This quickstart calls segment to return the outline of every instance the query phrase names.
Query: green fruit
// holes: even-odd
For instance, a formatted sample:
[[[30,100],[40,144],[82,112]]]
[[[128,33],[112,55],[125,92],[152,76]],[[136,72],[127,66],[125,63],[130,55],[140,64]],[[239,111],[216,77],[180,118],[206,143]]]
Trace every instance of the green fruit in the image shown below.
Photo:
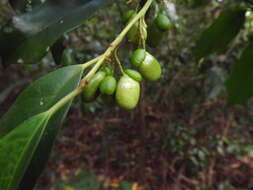
[[[105,72],[101,71],[100,71],[96,73],[90,81],[84,88],[83,93],[83,97],[84,101],[89,102],[94,100],[96,96],[95,97],[98,88],[102,80],[105,78],[106,74]]]
[[[128,41],[134,43],[136,43],[137,45],[138,41],[138,38],[139,30],[137,25],[133,25],[132,27],[127,34]]]
[[[101,93],[104,94],[108,95],[112,95],[115,92],[117,83],[115,78],[112,76],[106,76],[102,81],[100,84],[99,88]]]
[[[159,13],[155,20],[155,23],[158,28],[162,31],[164,31],[168,30],[171,26],[171,22],[170,20],[166,15]]]
[[[158,61],[150,54],[143,49],[136,49],[138,50],[134,51],[131,57],[131,63],[136,66],[137,66],[142,76],[146,79],[150,81],[155,81],[159,79],[161,75],[161,67]]]
[[[113,75],[113,73],[111,69],[108,67],[106,66],[102,68],[101,71],[103,71],[107,74],[105,75]]]
[[[141,65],[144,60],[146,55],[146,51],[143,49],[138,49],[134,51],[131,56],[130,61],[133,66],[138,67]]]
[[[136,14],[137,13],[133,10],[128,10],[130,11],[125,12],[122,17],[122,20],[124,24],[128,23]]]
[[[157,27],[155,23],[154,23],[149,27],[148,28],[147,44],[151,47],[154,48],[158,46],[162,41],[164,37],[164,33],[165,35],[164,31],[162,31]]]
[[[138,82],[126,75],[125,75],[121,77],[118,83],[116,91],[116,100],[119,106],[127,110],[130,110],[135,108],[139,100],[140,94],[140,86],[139,82]]]
[[[169,18],[165,15],[160,13],[156,18],[152,24],[148,29],[148,33],[147,44],[151,47],[156,47],[162,42],[166,29],[167,31],[170,27],[171,29],[171,22]]]
[[[138,26],[137,24],[133,25],[132,27],[127,34],[128,41],[134,43],[138,43],[138,35],[139,31]],[[127,12],[123,14],[122,20],[124,24],[127,24],[130,20],[131,22],[132,17],[133,19],[136,14],[137,13],[133,10],[130,10],[128,11]]]
[[[138,71],[130,69],[126,69],[124,72],[130,77],[135,80],[139,82],[143,81],[142,80],[142,77],[140,73]]]
[[[146,53],[145,60],[143,62],[140,66],[139,69],[140,72],[144,78],[150,81],[155,81],[159,79],[161,75],[161,67],[159,63],[152,55],[147,52]]]

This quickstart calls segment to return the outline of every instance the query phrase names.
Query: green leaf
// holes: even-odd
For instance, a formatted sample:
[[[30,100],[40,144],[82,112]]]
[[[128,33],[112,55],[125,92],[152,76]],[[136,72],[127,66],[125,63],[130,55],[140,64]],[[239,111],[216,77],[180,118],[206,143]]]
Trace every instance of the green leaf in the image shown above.
[[[23,176],[25,171],[28,166],[34,152],[41,138],[50,116],[46,111],[45,113],[39,114],[27,120],[5,136],[0,139],[0,163],[1,167],[0,174],[0,189],[7,190],[15,190]]]
[[[13,129],[22,122],[27,119],[37,114],[48,110],[52,106],[59,100],[70,92],[77,87],[81,76],[83,72],[82,65],[76,65],[64,67],[48,74],[35,81],[35,82],[24,90],[19,96],[13,105],[3,117],[0,121],[0,137],[4,135]]]
[[[5,64],[10,63],[35,63],[44,56],[52,45],[62,36],[62,34],[71,30],[72,30],[81,24],[90,16],[97,10],[111,0],[82,0],[84,1],[76,0],[66,0],[56,1],[52,0],[46,2],[40,6],[36,7],[31,11],[18,16],[13,17],[11,27],[6,29],[6,26],[0,34],[0,56],[2,56],[3,61]]]
[[[228,105],[237,104],[242,104],[247,102],[247,100],[253,96],[253,86],[252,88],[253,80],[253,43],[251,43],[242,53],[239,60],[233,66],[231,75],[228,78],[225,84],[226,85],[226,89],[228,93],[229,97],[228,98]]]
[[[83,72],[83,69],[81,65],[76,65],[72,66],[67,66],[50,73],[34,82],[34,83],[23,91],[17,99],[13,106],[10,109],[3,117],[0,121],[0,138],[8,133],[14,129],[23,122],[29,118],[37,114],[47,111],[51,107],[58,101],[66,95],[75,89],[78,85]],[[32,158],[31,162],[19,188],[20,190],[22,189],[26,190],[31,189],[34,185],[41,172],[44,168],[47,161],[56,136],[63,120],[69,108],[70,103],[62,108],[50,119],[36,151]]]
[[[229,43],[234,39],[239,32],[242,27],[243,27],[245,19],[245,9],[244,9],[237,7],[232,7],[234,8],[229,8],[223,11],[210,27],[203,31],[203,32],[200,37],[196,43],[196,46],[194,50],[194,54],[197,60],[198,60],[209,55],[210,54],[214,53],[218,53],[224,50]]]

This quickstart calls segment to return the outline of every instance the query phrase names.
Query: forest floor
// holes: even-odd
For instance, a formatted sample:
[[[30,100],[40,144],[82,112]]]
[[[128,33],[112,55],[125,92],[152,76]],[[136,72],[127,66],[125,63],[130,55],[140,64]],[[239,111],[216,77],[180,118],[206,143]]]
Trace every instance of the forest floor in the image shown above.
[[[168,94],[160,91],[156,102],[144,98],[137,109],[131,112],[124,111],[112,106],[105,105],[101,108],[97,108],[95,112],[82,112],[76,108],[72,108],[63,126],[63,130],[59,135],[49,162],[48,167],[39,181],[39,187],[49,189],[57,181],[63,182],[71,176],[75,176],[82,170],[92,172],[102,184],[102,189],[117,189],[122,180],[129,182],[134,190],[179,190],[183,189],[190,190],[211,189],[230,190],[234,189],[247,190],[253,189],[253,142],[252,113],[241,106],[228,110],[224,110],[224,96],[215,101],[203,101],[197,104],[187,100],[184,95],[179,96],[172,91]],[[2,115],[14,101],[24,85],[12,89],[6,98],[0,104],[0,114]],[[0,72],[1,82],[0,87],[2,93],[17,77],[7,76],[7,72]],[[166,99],[171,101],[162,101]]]

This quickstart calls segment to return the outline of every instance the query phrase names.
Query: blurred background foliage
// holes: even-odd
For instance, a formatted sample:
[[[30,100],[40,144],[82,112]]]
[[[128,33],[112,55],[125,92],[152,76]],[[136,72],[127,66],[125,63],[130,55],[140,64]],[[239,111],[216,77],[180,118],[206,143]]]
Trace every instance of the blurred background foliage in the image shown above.
[[[143,83],[142,98],[137,110],[130,112],[122,111],[112,102],[106,102],[100,97],[94,102],[85,105],[79,97],[75,100],[68,117],[59,136],[47,168],[41,177],[35,190],[81,190],[85,189],[94,190],[102,189],[141,190],[157,189],[162,190],[168,189],[175,190],[183,189],[210,190],[247,190],[253,188],[253,128],[253,119],[252,101],[245,105],[225,108],[227,96],[224,89],[224,82],[230,72],[233,64],[252,37],[253,23],[253,14],[249,9],[246,13],[246,20],[244,28],[226,50],[219,54],[214,54],[198,63],[194,59],[192,52],[197,40],[204,28],[210,25],[223,9],[233,3],[240,3],[240,0],[230,1],[172,1],[160,1],[162,8],[173,22],[173,28],[167,32],[161,44],[157,48],[147,48],[162,63],[163,73],[161,80],[155,83]],[[63,35],[57,44],[65,48],[63,55],[65,61],[72,57],[77,64],[84,62],[102,53],[123,27],[121,17],[124,12],[139,6],[139,1],[134,0],[128,5],[125,0],[118,0],[100,10],[83,25],[72,31]],[[24,64],[5,66],[0,64],[0,115],[6,112],[16,97],[25,86],[46,73],[69,63],[64,61],[60,64],[54,61],[50,51],[38,64]],[[124,40],[119,50],[120,58],[125,68],[130,67],[129,56],[136,46]],[[0,1],[0,28],[4,26],[13,13],[6,1]],[[146,18],[149,25],[156,14],[155,4]],[[61,60],[61,56],[55,59]]]

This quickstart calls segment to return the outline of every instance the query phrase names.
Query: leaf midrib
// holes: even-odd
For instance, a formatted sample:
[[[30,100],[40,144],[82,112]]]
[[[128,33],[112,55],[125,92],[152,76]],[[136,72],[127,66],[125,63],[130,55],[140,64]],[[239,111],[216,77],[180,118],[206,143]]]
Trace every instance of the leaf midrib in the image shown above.
[[[11,176],[11,180],[9,180],[9,184],[7,186],[7,190],[11,187],[13,179],[15,176],[16,171],[23,157],[23,155],[28,146],[36,134],[39,128],[33,133],[29,139],[28,143],[26,143],[26,144],[21,154],[21,155],[18,160],[14,166],[14,169],[11,171],[14,171],[14,175]],[[44,126],[43,126],[44,129],[42,129],[40,137],[41,137],[44,131],[45,127],[44,127],[47,124],[50,117],[50,115],[45,115],[45,117],[48,117],[46,119],[41,121],[38,125],[41,125],[41,123],[45,122]],[[43,113],[47,114],[46,112]],[[34,152],[33,150],[33,152],[32,155]],[[38,146],[38,143],[37,144]]]
[[[68,79],[70,80],[66,80],[68,81],[63,84],[65,84],[72,80],[75,76],[83,71],[82,67],[78,65],[74,65],[77,66],[81,69],[79,70],[78,70]],[[63,91],[61,90],[67,87],[65,85],[61,85],[63,86],[57,90],[54,94],[57,94],[61,91]],[[48,102],[46,107],[48,107],[45,109],[49,109],[51,108],[47,106],[50,105],[52,106],[50,107],[54,106],[51,104],[55,101],[52,100]],[[54,99],[58,96],[52,96],[55,97],[51,99]],[[79,82],[78,83],[79,85]]]

